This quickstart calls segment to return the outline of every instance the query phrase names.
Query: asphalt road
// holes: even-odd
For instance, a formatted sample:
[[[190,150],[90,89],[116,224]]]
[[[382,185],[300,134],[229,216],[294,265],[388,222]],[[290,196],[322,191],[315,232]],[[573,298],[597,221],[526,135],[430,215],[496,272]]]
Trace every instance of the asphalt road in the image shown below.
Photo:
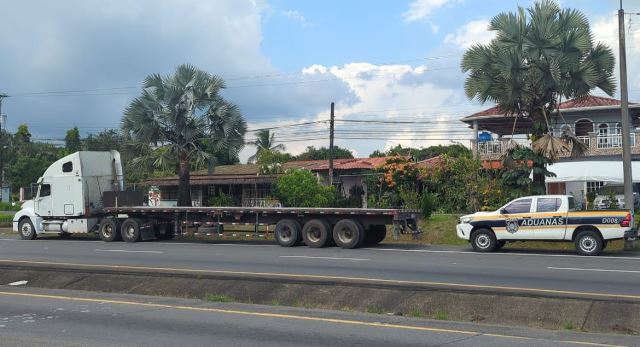
[[[267,346],[456,346],[638,346],[638,337],[540,330],[414,319],[404,317],[240,304],[214,303],[193,300],[56,290],[43,290],[0,286],[0,345],[8,347],[57,346]]]
[[[457,287],[469,289],[493,289],[504,286],[508,290],[550,293],[591,293],[613,298],[640,299],[640,254],[633,253],[622,256],[613,254],[595,257],[586,257],[575,255],[569,252],[544,254],[508,251],[488,254],[475,253],[462,249],[443,250],[430,247],[409,248],[405,247],[379,247],[363,249],[345,250],[336,247],[320,249],[301,247],[285,248],[272,244],[214,243],[187,243],[176,241],[164,242],[154,241],[129,244],[121,242],[107,243],[97,240],[74,240],[40,239],[29,241],[6,238],[0,239],[0,264],[6,264],[3,260],[35,261],[49,263],[97,264],[160,268],[170,268],[176,271],[193,269],[198,270],[275,274],[310,275],[317,279],[339,277],[368,280],[381,279],[389,282],[406,281],[410,284]]]

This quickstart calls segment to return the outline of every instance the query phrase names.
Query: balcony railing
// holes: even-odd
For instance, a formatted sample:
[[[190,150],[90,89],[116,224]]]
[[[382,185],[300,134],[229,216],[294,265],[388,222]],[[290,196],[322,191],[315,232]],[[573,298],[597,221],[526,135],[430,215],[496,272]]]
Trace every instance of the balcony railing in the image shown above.
[[[596,151],[600,149],[622,148],[622,134],[615,134],[613,135],[587,136],[578,136],[576,137],[586,145],[591,155],[595,155],[600,154]],[[504,151],[504,147],[508,142],[507,138],[500,140],[496,140],[478,143],[478,151],[481,155],[486,156],[501,155]],[[529,141],[522,139],[513,139],[522,146],[530,147]],[[637,143],[635,134],[632,134],[630,138],[631,147],[636,147]]]
[[[621,134],[614,135],[597,136],[597,148],[622,148],[622,139],[623,139]],[[631,143],[631,147],[635,147],[635,136],[632,135],[630,138]]]

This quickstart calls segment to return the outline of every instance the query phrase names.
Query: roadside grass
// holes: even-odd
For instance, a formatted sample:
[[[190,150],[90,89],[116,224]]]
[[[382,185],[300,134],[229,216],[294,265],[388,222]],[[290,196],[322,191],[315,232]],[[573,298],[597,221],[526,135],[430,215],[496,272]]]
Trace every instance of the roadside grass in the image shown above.
[[[9,223],[11,222],[14,215],[13,213],[11,214],[0,213],[0,223]]]
[[[205,302],[206,301],[213,302],[221,302],[223,303],[235,301],[232,297],[226,295],[214,294],[209,294],[204,297]]]

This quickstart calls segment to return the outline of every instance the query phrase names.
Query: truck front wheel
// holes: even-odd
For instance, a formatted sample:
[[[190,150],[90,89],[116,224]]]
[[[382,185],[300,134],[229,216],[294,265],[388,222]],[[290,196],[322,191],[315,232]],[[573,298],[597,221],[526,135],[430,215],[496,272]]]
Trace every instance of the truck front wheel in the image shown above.
[[[29,218],[23,218],[19,223],[19,233],[22,239],[27,240],[31,240],[35,239],[37,235],[34,227],[32,223]]]
[[[98,232],[100,239],[106,242],[110,242],[117,241],[121,240],[120,229],[120,224],[118,220],[114,218],[109,218],[103,220],[100,225]]]
[[[331,227],[325,220],[313,219],[315,220],[310,220],[304,224],[302,231],[303,238],[306,245],[313,248],[319,248],[327,246],[331,240]]]
[[[141,236],[140,227],[141,223],[138,219],[130,218],[125,220],[122,224],[121,229],[121,233],[122,239],[126,242],[136,242],[140,240]]]
[[[473,249],[477,252],[492,252],[496,249],[497,241],[494,233],[490,230],[485,228],[481,228],[473,232],[471,236],[471,241]]]
[[[591,256],[599,254],[603,248],[603,244],[604,242],[600,236],[595,232],[591,230],[587,230],[579,233],[575,240],[575,246],[577,250],[580,255]]]
[[[292,219],[283,219],[278,222],[275,227],[274,236],[279,245],[286,247],[291,247],[297,244],[302,237],[301,232],[302,227],[298,222]]]

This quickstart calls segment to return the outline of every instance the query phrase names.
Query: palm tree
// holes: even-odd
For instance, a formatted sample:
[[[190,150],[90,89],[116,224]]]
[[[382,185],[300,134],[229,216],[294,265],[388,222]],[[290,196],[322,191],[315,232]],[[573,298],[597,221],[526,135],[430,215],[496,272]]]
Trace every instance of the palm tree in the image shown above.
[[[469,74],[464,84],[467,98],[476,99],[482,103],[489,101],[495,103],[508,116],[531,119],[533,124],[530,134],[536,153],[550,159],[556,158],[559,151],[565,151],[571,148],[550,134],[550,116],[557,117],[559,113],[557,109],[562,99],[584,98],[597,87],[608,95],[613,95],[615,88],[613,75],[614,57],[611,49],[602,43],[594,44],[588,21],[584,14],[574,9],[560,9],[556,3],[550,0],[540,0],[526,11],[519,6],[517,13],[500,13],[491,20],[489,29],[496,32],[495,38],[487,45],[477,44],[465,52],[461,65],[462,71]],[[533,184],[544,186],[544,175],[534,161]],[[569,142],[578,141],[575,136],[567,134],[562,138]]]
[[[257,148],[257,149],[255,154],[248,158],[248,162],[255,162],[258,158],[261,152],[264,151],[279,152],[285,150],[285,146],[281,144],[275,145],[275,133],[271,133],[269,129],[262,129],[257,131],[255,135],[256,139],[247,143],[254,146]]]
[[[178,206],[191,206],[191,199],[189,179],[191,166],[200,167],[215,154],[224,153],[234,156],[244,147],[244,136],[247,126],[237,106],[226,101],[217,93],[225,86],[223,79],[187,64],[179,65],[173,75],[161,76],[157,74],[150,75],[145,79],[141,96],[134,99],[125,111],[122,121],[123,132],[130,137],[142,154],[132,162],[136,165],[148,164],[160,169],[173,168],[179,175]]]

